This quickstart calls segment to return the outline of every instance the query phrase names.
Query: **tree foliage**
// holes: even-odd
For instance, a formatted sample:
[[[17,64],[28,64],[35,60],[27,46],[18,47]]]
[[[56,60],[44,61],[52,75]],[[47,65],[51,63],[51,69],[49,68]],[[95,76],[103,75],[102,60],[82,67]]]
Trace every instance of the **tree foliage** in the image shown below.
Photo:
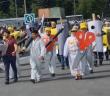
[[[33,13],[37,13],[37,9],[41,8],[56,7],[54,6],[61,7],[65,8],[65,11],[66,15],[73,15],[74,13],[77,14],[83,14],[85,18],[89,18],[91,15],[91,13],[95,13],[100,15],[104,14],[105,16],[104,12],[105,14],[106,12],[106,6],[108,6],[107,8],[109,8],[108,10],[110,10],[110,6],[109,6],[110,4],[108,4],[108,1],[110,0],[26,0],[27,10],[28,13],[35,12]],[[24,0],[4,0],[0,0],[0,18],[11,18],[16,17],[16,12],[15,14],[16,10],[15,1],[16,1],[17,7],[17,11],[18,17],[23,17],[24,15]],[[110,12],[109,12],[106,14],[110,14]]]

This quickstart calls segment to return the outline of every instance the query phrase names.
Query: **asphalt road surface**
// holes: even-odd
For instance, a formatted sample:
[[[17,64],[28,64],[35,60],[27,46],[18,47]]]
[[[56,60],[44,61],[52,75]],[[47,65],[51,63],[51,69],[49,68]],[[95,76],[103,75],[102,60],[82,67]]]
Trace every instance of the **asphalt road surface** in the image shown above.
[[[33,84],[29,81],[30,77],[30,68],[29,64],[21,64],[19,70],[20,68],[20,77],[18,82],[16,83],[12,83],[11,81],[11,84],[7,85],[4,84],[4,73],[0,73],[0,96],[110,96],[110,61],[106,61],[102,62],[104,63],[103,65],[94,69],[94,73],[87,76],[82,80],[77,81],[72,78],[70,74],[69,69],[61,70],[59,62],[58,62],[56,70],[56,77],[52,78],[49,72],[47,67],[45,70],[44,65],[47,66],[46,64],[43,65],[42,70],[42,79],[40,83],[34,84]],[[25,59],[24,61],[26,61]]]

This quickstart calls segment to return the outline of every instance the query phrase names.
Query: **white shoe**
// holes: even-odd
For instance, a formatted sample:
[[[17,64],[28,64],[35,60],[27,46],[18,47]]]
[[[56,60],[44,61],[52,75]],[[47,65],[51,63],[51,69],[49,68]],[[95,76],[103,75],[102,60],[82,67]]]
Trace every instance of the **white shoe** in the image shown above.
[[[37,83],[41,81],[41,79],[39,78],[37,78]]]

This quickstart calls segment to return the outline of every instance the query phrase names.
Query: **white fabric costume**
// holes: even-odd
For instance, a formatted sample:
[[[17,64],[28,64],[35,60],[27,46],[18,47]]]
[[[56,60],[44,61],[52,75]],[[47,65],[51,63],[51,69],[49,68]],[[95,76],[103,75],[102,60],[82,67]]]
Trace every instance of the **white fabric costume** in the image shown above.
[[[79,74],[83,76],[84,74],[84,68],[85,70],[84,65],[84,63],[83,65],[80,59],[79,61],[80,57],[79,59],[80,52],[77,39],[75,38],[77,37],[72,36],[70,37],[68,37],[65,44],[64,49],[64,56],[67,57],[68,55],[69,61],[70,71],[72,76],[77,76],[75,75]]]
[[[38,58],[42,56],[44,57],[44,56],[46,52],[45,46],[41,38],[37,37],[35,41],[34,39],[32,42],[30,53],[30,58],[31,72],[31,79],[37,80],[36,79],[39,81],[40,79],[40,74],[41,76],[40,71],[41,71],[40,68],[42,61]]]

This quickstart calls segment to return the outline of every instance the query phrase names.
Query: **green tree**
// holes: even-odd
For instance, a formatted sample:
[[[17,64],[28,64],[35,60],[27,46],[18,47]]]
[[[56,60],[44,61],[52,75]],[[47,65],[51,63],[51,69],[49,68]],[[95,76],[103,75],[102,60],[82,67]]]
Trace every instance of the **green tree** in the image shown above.
[[[92,13],[96,13],[97,14],[102,15],[102,12],[104,8],[107,1],[108,0],[79,0],[79,4],[77,8],[76,9],[77,13],[79,14],[83,14],[85,18],[90,18]]]
[[[15,4],[14,0],[10,0],[9,13],[9,14],[11,18],[15,18],[16,16],[16,12],[15,14],[16,11]]]

